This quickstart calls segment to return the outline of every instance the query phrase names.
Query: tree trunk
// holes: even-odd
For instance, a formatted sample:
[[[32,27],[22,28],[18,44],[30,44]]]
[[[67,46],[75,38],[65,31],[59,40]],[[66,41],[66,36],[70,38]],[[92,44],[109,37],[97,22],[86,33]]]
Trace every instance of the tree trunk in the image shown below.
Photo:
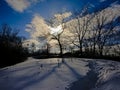
[[[60,51],[59,55],[60,54],[61,57],[63,54],[63,52],[62,45],[59,39],[58,40],[59,47]]]
[[[96,45],[94,41],[93,50],[93,54],[94,56],[96,52],[96,48],[95,45]]]
[[[81,57],[83,55],[82,46],[82,40],[80,43],[80,51]]]
[[[99,55],[102,56],[103,56],[103,46],[100,46],[99,49]]]
[[[48,43],[47,45],[47,56],[49,56],[50,51],[50,47]]]

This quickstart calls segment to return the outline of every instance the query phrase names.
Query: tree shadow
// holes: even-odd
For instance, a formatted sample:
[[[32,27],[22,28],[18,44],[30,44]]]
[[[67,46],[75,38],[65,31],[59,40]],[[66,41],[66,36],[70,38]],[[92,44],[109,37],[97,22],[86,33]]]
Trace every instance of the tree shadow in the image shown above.
[[[21,90],[36,83],[39,83],[46,79],[51,75],[53,74],[51,73],[54,73],[58,67],[58,65],[57,65],[53,67],[52,70],[49,71],[43,75],[39,77],[39,74],[41,73],[37,72],[29,76],[25,76],[18,79],[18,82],[27,80],[24,84],[20,85],[19,86],[14,88],[14,90]],[[59,63],[59,68],[62,64],[63,63]],[[17,77],[16,76],[16,78],[17,78]]]
[[[80,79],[78,78],[82,77],[78,72],[67,63],[64,59],[65,58],[62,58],[64,62],[62,63],[66,66],[68,67],[66,68],[70,68],[69,69],[72,73],[74,76],[75,77],[77,78],[75,79]]]
[[[51,69],[47,72],[46,73],[38,72],[37,70],[32,73],[33,74],[28,75],[27,72],[31,72],[32,68],[36,69],[34,67],[34,65],[32,66],[25,67],[17,69],[13,71],[10,72],[15,72],[23,70],[23,71],[27,69],[29,69],[31,70],[28,70],[26,73],[26,75],[13,77],[10,77],[10,80],[14,79],[12,80],[15,81],[14,86],[11,86],[11,89],[9,88],[6,90],[19,90],[23,90],[23,89],[38,83],[40,83],[46,79],[49,78],[54,72],[61,80],[62,78],[62,80],[66,78],[67,77],[61,76],[55,71],[59,69],[57,68],[59,68],[63,65],[64,65],[69,69],[72,74],[76,79],[80,79],[80,77],[82,77],[79,73],[66,62],[64,58],[62,58],[62,60],[57,63],[59,64],[56,64],[56,65],[51,68],[53,69]],[[40,66],[39,62],[38,65],[39,66]],[[42,74],[41,75],[41,76],[38,75]],[[10,84],[13,85],[13,83]]]
[[[65,61],[65,58],[62,58],[61,63],[62,63],[61,67],[63,65],[67,67],[69,70],[71,74],[69,75],[72,75],[74,78],[79,79],[82,77],[84,77],[80,74],[72,67]],[[60,75],[62,74],[58,72],[55,72],[56,76],[60,78],[62,80],[66,82],[71,80],[70,79],[68,76],[67,78],[65,74],[65,77],[64,75]],[[66,60],[73,63],[73,62],[70,57],[69,60]]]
[[[87,74],[87,75],[83,77],[69,85],[69,88],[65,89],[68,90],[90,90],[95,87],[97,80],[98,80],[97,73],[94,72],[94,66],[93,68],[94,61],[87,61],[89,62],[87,66],[89,66],[90,70]]]
[[[57,69],[61,67],[61,65],[63,65],[67,66],[72,73],[74,77],[76,77],[78,79],[82,76],[76,72],[72,67],[70,67],[64,59],[63,57],[61,61],[62,62],[57,63],[59,64],[57,65],[52,68],[52,70],[51,70],[47,73],[40,77],[33,78],[31,77],[35,77],[37,74],[37,73],[30,76],[29,77],[24,77],[19,80],[26,80],[29,79],[29,80],[25,83],[19,87],[17,87],[17,90],[21,90],[26,87],[33,85],[31,84],[39,83],[46,79],[51,75],[53,75],[51,74],[56,72],[56,68]],[[57,75],[59,74],[55,74]],[[26,79],[24,78],[28,78]],[[31,78],[30,80],[29,78],[30,78]],[[58,77],[59,77],[60,76],[58,76]],[[64,76],[63,75],[63,77],[64,77]]]

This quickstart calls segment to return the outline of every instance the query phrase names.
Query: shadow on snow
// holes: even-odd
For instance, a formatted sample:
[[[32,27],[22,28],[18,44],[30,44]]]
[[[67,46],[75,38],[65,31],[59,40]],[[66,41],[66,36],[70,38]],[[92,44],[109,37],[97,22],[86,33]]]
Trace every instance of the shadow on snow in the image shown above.
[[[98,79],[97,75],[94,71],[94,63],[95,65],[94,61],[86,61],[89,62],[88,65],[90,69],[90,70],[87,74],[87,75],[81,78],[77,81],[76,81],[69,85],[69,88],[65,89],[68,90],[90,90],[96,86],[96,83]]]

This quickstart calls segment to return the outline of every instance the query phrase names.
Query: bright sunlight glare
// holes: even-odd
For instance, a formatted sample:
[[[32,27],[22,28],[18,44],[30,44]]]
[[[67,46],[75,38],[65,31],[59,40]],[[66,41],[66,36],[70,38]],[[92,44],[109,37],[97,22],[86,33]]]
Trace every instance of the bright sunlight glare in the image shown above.
[[[62,25],[58,25],[60,26],[54,27],[49,26],[50,32],[51,34],[56,35],[62,32],[63,30],[62,29]]]

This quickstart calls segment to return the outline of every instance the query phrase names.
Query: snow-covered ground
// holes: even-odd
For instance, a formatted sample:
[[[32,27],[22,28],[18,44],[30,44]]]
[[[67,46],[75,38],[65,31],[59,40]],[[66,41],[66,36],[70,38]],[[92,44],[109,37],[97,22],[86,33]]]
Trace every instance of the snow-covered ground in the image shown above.
[[[29,58],[27,61],[11,66],[0,69],[0,90],[69,90],[67,89],[72,90],[71,88],[71,84],[74,89],[74,84],[74,82],[79,81],[79,88],[83,89],[81,90],[86,90],[83,88],[89,85],[90,86],[91,84],[91,87],[86,89],[87,90],[91,90],[89,89],[96,90],[119,90],[120,88],[120,63],[118,62],[102,60],[98,60],[79,58],[63,58],[65,59],[57,58],[41,59],[37,59]]]
[[[98,60],[94,66],[95,67],[95,71],[98,75],[98,79],[96,84],[96,88],[92,90],[120,90],[120,62],[109,61],[103,60]]]

